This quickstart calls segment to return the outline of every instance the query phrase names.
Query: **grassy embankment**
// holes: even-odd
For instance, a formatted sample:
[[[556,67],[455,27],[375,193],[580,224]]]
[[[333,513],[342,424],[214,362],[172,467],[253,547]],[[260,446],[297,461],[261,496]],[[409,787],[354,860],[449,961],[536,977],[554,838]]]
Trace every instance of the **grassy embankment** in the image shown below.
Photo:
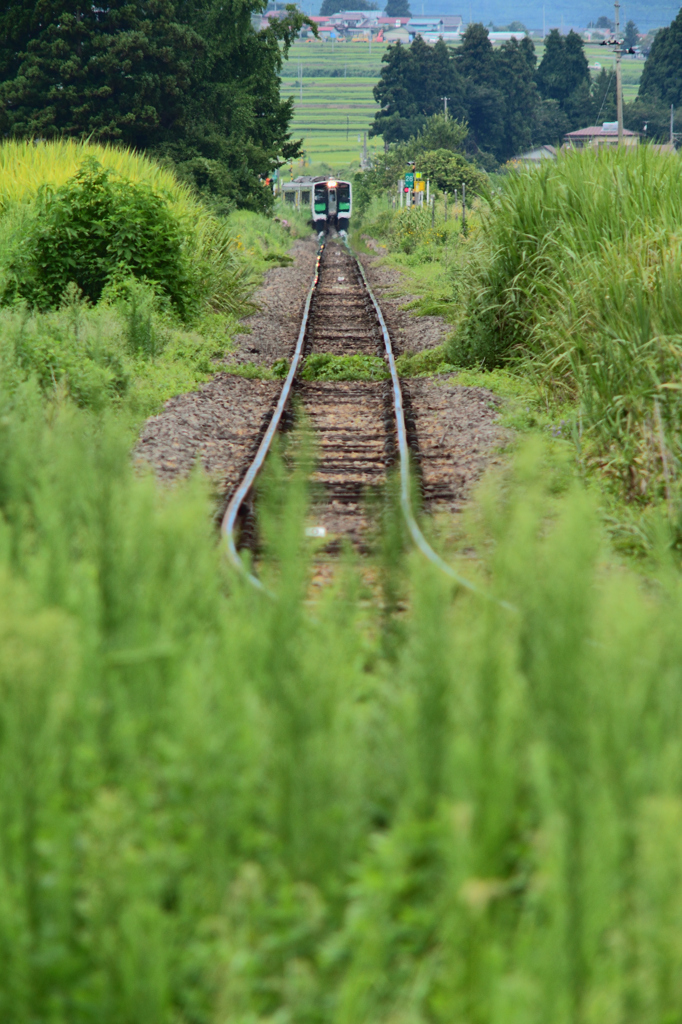
[[[458,591],[427,566],[403,554],[392,508],[386,508],[380,566],[388,601],[383,609],[367,607],[350,561],[337,587],[311,607],[307,599],[309,546],[303,534],[305,464],[289,479],[276,463],[263,486],[264,571],[276,600],[244,588],[227,574],[210,523],[211,501],[199,476],[169,491],[131,472],[126,418],[113,398],[98,413],[58,379],[50,385],[4,341],[3,357],[15,369],[0,382],[0,1019],[25,1024],[267,1024],[393,1024],[397,1021],[480,1024],[670,1022],[682,1000],[682,745],[682,594],[678,575],[662,545],[657,587],[646,594],[627,570],[613,568],[593,504],[556,448],[537,443],[479,497],[465,531],[481,560],[461,560],[491,600]],[[71,297],[60,313],[10,309],[4,317],[73,317],[73,329],[95,313]],[[491,263],[483,240],[474,243],[482,269]],[[114,320],[105,320],[99,342],[109,345]]]

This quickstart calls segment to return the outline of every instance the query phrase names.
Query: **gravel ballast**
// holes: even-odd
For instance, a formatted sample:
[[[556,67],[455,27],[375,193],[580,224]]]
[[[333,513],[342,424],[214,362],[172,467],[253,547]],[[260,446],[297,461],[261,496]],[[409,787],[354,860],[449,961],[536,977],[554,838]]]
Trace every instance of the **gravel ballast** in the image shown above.
[[[198,391],[169,399],[161,413],[146,422],[135,451],[136,462],[149,464],[161,480],[168,481],[187,476],[198,463],[209,473],[219,494],[226,500],[251,461],[282,386],[280,381],[248,379],[226,372],[219,372]],[[419,450],[425,507],[459,511],[473,486],[509,435],[497,422],[500,401],[487,389],[459,386],[445,377],[404,380],[410,433]],[[271,269],[254,297],[260,310],[244,322],[250,332],[236,336],[236,352],[229,357],[230,362],[251,362],[268,366],[278,359],[290,357],[297,338],[306,295],[313,275],[317,242],[313,236],[292,246],[293,264]],[[398,271],[376,265],[376,257],[363,257],[363,263],[380,303],[397,353],[421,351],[441,343],[451,327],[439,317],[421,317],[397,308],[411,299],[408,295],[396,297],[402,277]]]

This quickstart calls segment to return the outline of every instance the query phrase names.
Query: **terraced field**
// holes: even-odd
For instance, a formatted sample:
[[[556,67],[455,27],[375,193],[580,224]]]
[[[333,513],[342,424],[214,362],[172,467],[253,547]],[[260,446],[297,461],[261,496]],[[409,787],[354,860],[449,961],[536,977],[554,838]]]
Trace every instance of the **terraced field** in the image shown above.
[[[295,137],[304,137],[305,163],[298,161],[293,174],[304,173],[302,167],[315,171],[328,169],[334,173],[342,173],[359,167],[364,132],[368,131],[377,108],[372,92],[380,73],[381,57],[386,48],[383,44],[372,43],[370,55],[368,43],[338,43],[307,41],[295,44],[283,72],[282,95],[295,97],[295,113],[292,126]],[[382,149],[381,139],[368,139],[369,153]]]

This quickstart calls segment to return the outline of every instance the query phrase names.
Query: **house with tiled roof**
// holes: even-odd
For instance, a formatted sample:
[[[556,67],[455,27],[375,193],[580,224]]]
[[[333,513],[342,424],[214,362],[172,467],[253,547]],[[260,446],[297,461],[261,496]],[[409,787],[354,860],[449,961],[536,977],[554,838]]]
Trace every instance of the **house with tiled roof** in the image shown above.
[[[618,122],[605,122],[600,126],[592,126],[568,133],[564,137],[564,146],[570,148],[592,148],[617,146],[619,142],[618,127]],[[639,142],[639,133],[623,129],[623,144],[627,146],[637,146]]]

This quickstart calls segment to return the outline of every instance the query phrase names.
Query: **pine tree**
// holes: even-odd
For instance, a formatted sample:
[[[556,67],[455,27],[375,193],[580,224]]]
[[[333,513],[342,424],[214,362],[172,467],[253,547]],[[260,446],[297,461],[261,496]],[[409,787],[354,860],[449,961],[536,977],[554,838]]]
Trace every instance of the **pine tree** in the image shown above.
[[[640,84],[639,95],[657,99],[668,105],[679,105],[682,98],[682,9],[670,25],[657,33],[652,44],[650,52],[645,64]]]

